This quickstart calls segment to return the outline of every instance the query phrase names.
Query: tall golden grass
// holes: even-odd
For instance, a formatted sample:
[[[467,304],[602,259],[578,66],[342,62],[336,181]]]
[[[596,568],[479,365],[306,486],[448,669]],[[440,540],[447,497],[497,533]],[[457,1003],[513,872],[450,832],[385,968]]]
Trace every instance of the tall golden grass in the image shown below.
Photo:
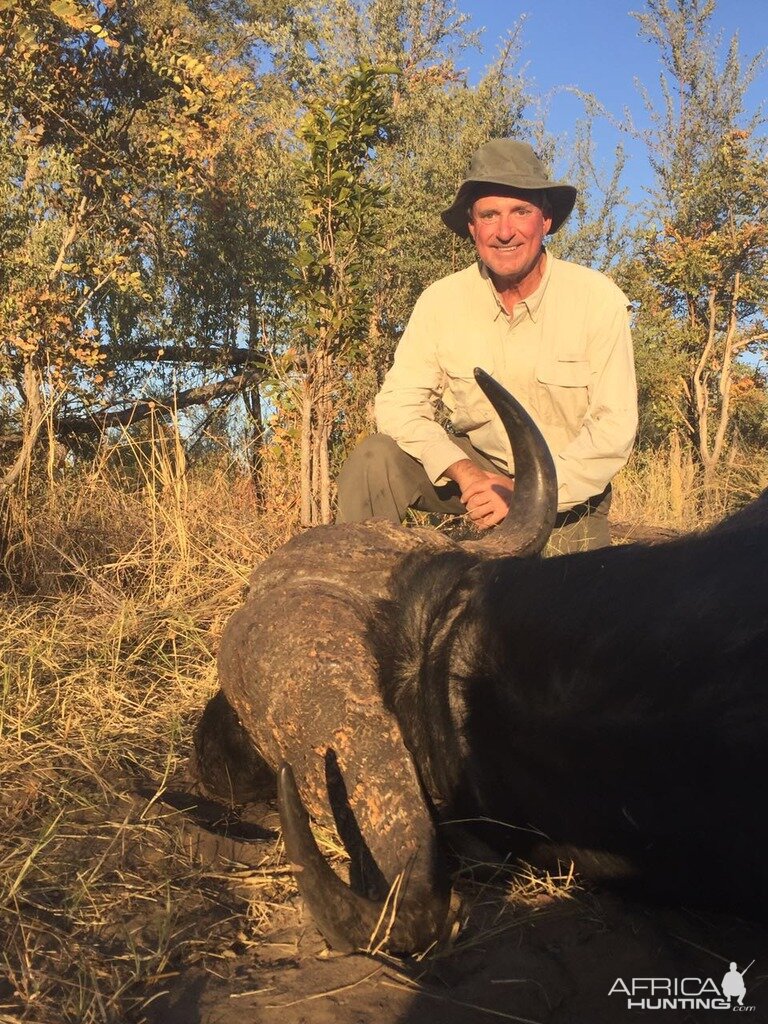
[[[223,955],[234,942],[253,942],[266,922],[264,909],[282,883],[275,845],[264,847],[264,870],[244,888],[226,877],[213,876],[183,839],[180,816],[157,798],[185,766],[194,719],[215,688],[215,652],[222,625],[241,600],[250,569],[296,528],[291,506],[266,518],[248,477],[223,462],[189,474],[179,453],[160,444],[146,453],[125,440],[121,460],[107,453],[88,470],[40,481],[12,500],[6,512],[10,542],[5,552],[7,587],[0,600],[0,955],[6,981],[0,980],[0,1019],[41,1023],[141,1021],[144,1006],[180,965]]]
[[[635,450],[627,465],[614,482],[612,514],[617,520],[638,525],[664,527],[684,532],[700,529],[723,518],[726,514],[745,504],[768,486],[768,454],[761,452],[735,450],[707,488],[690,450],[682,445],[678,436],[673,434],[667,444],[655,450]]]
[[[127,438],[83,469],[44,473],[5,506],[5,588],[0,597],[0,934],[0,1021],[104,1023],[144,1020],[153,1001],[179,970],[195,963],[211,964],[258,940],[290,884],[275,844],[266,844],[259,867],[218,864],[214,869],[184,837],[183,816],[160,799],[184,770],[194,720],[215,687],[215,654],[223,623],[240,602],[251,568],[298,529],[292,465],[283,452],[271,452],[264,469],[265,509],[244,471],[223,459],[190,471],[177,438],[159,432],[152,445],[135,446]],[[674,445],[654,457],[638,454],[616,484],[616,507],[619,517],[684,528],[702,523],[702,497],[691,462]],[[732,468],[707,515],[715,516],[731,495],[758,489],[761,470]]]

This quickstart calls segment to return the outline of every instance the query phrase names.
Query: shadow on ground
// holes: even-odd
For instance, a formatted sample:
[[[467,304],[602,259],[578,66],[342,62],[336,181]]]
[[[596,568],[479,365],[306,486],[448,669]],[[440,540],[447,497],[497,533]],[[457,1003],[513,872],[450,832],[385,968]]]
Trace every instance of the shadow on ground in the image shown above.
[[[626,995],[609,993],[618,978],[713,979],[718,985],[732,960],[742,969],[754,961],[745,976],[747,1019],[768,1021],[768,930],[727,917],[655,909],[626,903],[615,896],[580,892],[570,898],[539,897],[535,905],[505,901],[496,889],[474,891],[469,921],[452,949],[421,963],[328,954],[320,936],[303,916],[298,899],[281,908],[265,941],[223,964],[215,973],[197,968],[180,974],[164,995],[151,1004],[150,1024],[416,1024],[479,1024],[506,1020],[537,1024],[623,1024],[644,1019],[677,1024],[703,1024],[723,1016],[710,1009],[641,1010],[628,1008]]]

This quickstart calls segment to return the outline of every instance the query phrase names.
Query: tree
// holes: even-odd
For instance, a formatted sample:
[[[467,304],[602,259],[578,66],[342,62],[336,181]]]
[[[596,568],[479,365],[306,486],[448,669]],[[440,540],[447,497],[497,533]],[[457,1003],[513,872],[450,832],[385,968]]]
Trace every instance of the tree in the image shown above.
[[[558,257],[609,272],[628,255],[632,242],[632,232],[629,227],[627,191],[621,181],[627,158],[620,145],[615,151],[612,165],[607,171],[596,164],[593,136],[594,122],[599,113],[593,97],[582,94],[586,107],[585,115],[576,125],[565,172],[563,177],[577,188],[576,202],[572,214],[548,244],[548,250]],[[542,158],[553,162],[557,149],[556,139],[543,147]]]
[[[295,258],[297,282],[296,301],[304,314],[300,337],[302,380],[301,407],[301,496],[302,524],[308,526],[331,521],[329,446],[335,411],[334,393],[343,381],[357,342],[365,335],[370,298],[374,247],[381,241],[376,220],[386,190],[365,176],[365,170],[375,148],[387,140],[389,106],[380,75],[396,70],[367,66],[352,71],[345,77],[341,98],[331,105],[319,100],[311,104],[299,134],[308,146],[307,158],[301,158],[300,191],[304,219],[300,222],[300,242]]]
[[[259,45],[279,34],[279,3],[205,3],[79,0],[0,0],[0,104],[5,130],[0,141],[0,242],[0,376],[7,427],[17,427],[18,456],[4,478],[6,488],[21,474],[46,417],[60,436],[97,436],[107,425],[134,422],[158,406],[168,409],[230,398],[257,384],[261,372],[255,347],[267,330],[258,296],[268,289],[277,246],[262,244],[266,219],[243,185],[259,176],[274,151],[275,111],[281,103],[286,121],[290,119],[289,86],[254,90]],[[232,173],[232,162],[242,158],[253,176]],[[266,187],[267,204],[286,199],[278,188]],[[246,321],[247,347],[233,351]],[[259,246],[268,256],[252,273]],[[260,226],[249,239],[248,213]],[[285,274],[272,294],[286,295]],[[271,160],[269,173],[279,182],[283,176]]]
[[[135,326],[166,299],[157,283],[168,260],[161,243],[169,237],[162,225],[185,223],[187,211],[206,193],[248,82],[238,66],[217,66],[216,55],[190,39],[196,23],[184,3],[160,8],[147,2],[64,0],[0,0],[0,101],[6,132],[1,143],[0,230],[3,246],[0,311],[0,367],[5,384],[15,386],[25,419],[25,443],[4,484],[17,478],[46,414],[62,430],[94,430],[100,419],[84,415],[95,400],[105,413],[131,388],[128,375],[117,368],[132,363],[144,379],[154,359],[165,359],[168,337],[155,338],[154,352],[137,341]],[[138,414],[127,399],[117,418]]]
[[[647,231],[640,255],[665,315],[673,321],[672,339],[684,358],[684,375],[678,386],[680,416],[702,467],[706,484],[711,483],[728,441],[734,410],[734,382],[741,377],[740,360],[765,340],[768,293],[768,166],[759,156],[755,132],[759,116],[743,117],[745,94],[763,58],[759,56],[742,69],[737,38],[733,37],[721,62],[707,29],[715,7],[714,0],[648,0],[646,12],[637,15],[643,36],[659,48],[663,72],[660,80],[663,102],[658,111],[645,93],[653,127],[644,135],[656,180],[654,199],[658,225]]]

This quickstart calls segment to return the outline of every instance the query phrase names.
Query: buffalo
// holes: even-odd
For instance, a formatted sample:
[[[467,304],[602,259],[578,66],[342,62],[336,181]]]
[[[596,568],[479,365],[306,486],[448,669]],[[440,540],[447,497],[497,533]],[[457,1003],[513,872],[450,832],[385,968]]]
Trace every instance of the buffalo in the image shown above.
[[[766,917],[768,899],[762,860],[768,848],[768,818],[760,810],[759,795],[768,757],[768,493],[712,529],[654,546],[633,544],[539,560],[556,517],[556,479],[552,459],[536,427],[518,403],[481,370],[477,378],[508,433],[515,458],[515,496],[507,520],[487,539],[456,544],[440,532],[379,522],[316,528],[288,542],[254,571],[247,600],[227,624],[219,655],[220,693],[209,703],[195,732],[196,766],[204,786],[236,801],[249,799],[260,784],[276,779],[284,841],[303,898],[329,945],[339,949],[423,950],[438,941],[452,923],[448,848],[459,823],[501,854],[546,867],[571,860],[582,875],[650,899]],[[349,886],[324,860],[309,829],[307,809],[316,820],[335,826],[351,857]]]

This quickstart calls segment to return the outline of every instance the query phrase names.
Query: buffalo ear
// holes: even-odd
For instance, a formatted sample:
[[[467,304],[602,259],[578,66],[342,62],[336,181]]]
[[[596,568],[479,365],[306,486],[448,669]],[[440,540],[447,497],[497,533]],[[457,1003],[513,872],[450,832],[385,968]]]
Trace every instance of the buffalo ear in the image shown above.
[[[274,798],[276,786],[275,774],[258,752],[222,690],[219,690],[208,702],[194,729],[190,769],[194,777],[208,796],[228,804],[242,805],[249,802]]]

